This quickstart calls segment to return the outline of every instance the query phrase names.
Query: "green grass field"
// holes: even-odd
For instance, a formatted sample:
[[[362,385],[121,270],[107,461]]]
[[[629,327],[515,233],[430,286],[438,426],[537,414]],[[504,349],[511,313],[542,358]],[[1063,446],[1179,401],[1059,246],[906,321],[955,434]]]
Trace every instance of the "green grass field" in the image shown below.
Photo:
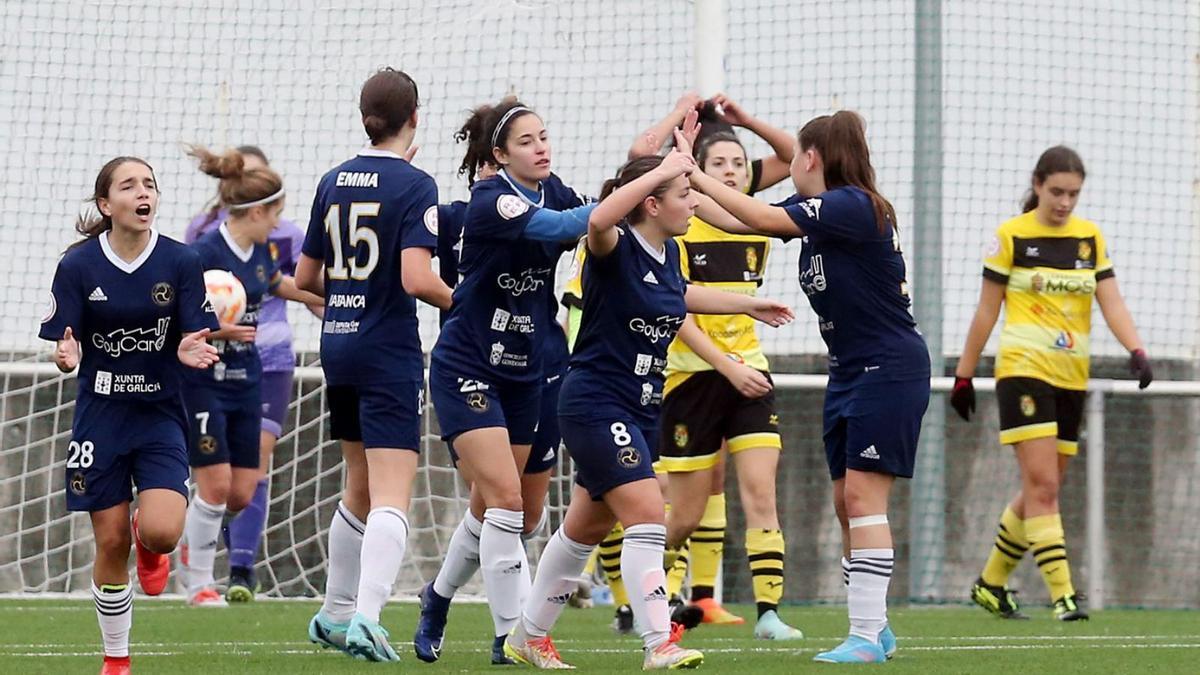
[[[1092,621],[1065,625],[1051,620],[1048,610],[1030,607],[1036,618],[1023,622],[1001,622],[972,607],[893,609],[890,620],[901,641],[898,656],[885,667],[896,672],[945,673],[987,672],[998,673],[1150,672],[1181,673],[1200,671],[1200,612],[1111,610],[1095,614]],[[135,673],[341,673],[403,669],[427,672],[497,672],[487,663],[491,620],[484,605],[463,603],[453,607],[442,660],[430,666],[414,659],[409,642],[418,612],[413,604],[394,604],[385,609],[383,619],[403,660],[400,664],[371,664],[318,648],[306,641],[306,623],[318,606],[315,602],[263,602],[223,609],[191,609],[175,601],[136,600],[132,646]],[[98,630],[91,601],[11,599],[0,601],[0,673],[97,673],[100,664]],[[845,635],[846,619],[843,607],[785,607],[783,617],[805,629],[806,640],[776,644],[753,640],[751,624],[735,627],[702,627],[688,634],[683,644],[706,651],[705,669],[718,672],[797,673],[840,668],[811,662],[814,653],[835,644]],[[640,645],[636,638],[615,636],[610,629],[611,607],[567,611],[554,634],[564,660],[590,672],[614,672],[640,670]],[[751,607],[730,607],[745,616],[754,614]]]

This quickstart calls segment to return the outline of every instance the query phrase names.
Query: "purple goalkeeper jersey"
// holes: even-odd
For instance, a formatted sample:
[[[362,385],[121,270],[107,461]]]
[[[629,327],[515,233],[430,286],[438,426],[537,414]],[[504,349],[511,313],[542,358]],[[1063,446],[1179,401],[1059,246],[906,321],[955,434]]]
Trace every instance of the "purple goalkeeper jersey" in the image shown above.
[[[266,295],[260,310],[255,343],[259,353],[263,372],[276,372],[289,371],[294,368],[295,358],[292,346],[292,331],[287,319],[287,301],[272,295]],[[305,234],[294,222],[281,218],[278,224],[268,237],[268,248],[283,274],[293,277]],[[222,209],[210,218],[210,211],[199,214],[188,225],[185,235],[185,241],[190,244],[204,234],[220,225],[227,218],[227,211]]]

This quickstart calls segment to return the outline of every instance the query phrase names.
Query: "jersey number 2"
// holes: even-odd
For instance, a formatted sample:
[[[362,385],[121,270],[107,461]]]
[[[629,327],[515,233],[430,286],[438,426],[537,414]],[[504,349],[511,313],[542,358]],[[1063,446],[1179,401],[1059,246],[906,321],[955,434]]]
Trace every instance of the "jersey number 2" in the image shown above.
[[[358,222],[360,218],[374,218],[380,214],[380,202],[354,202],[349,205],[347,224],[348,241],[352,249],[348,262],[343,254],[341,233],[342,223],[340,203],[330,205],[324,220],[333,254],[333,263],[328,268],[329,279],[342,280],[348,279],[361,280],[368,279],[379,262],[379,240],[376,232],[371,228]],[[365,246],[367,251],[367,259],[365,264],[359,267],[358,256],[360,246]]]

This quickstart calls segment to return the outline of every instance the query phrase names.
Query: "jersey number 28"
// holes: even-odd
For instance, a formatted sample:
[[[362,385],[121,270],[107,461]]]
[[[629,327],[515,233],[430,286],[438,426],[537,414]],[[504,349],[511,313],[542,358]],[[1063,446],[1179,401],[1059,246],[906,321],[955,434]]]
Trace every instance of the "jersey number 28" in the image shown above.
[[[331,204],[327,212],[324,221],[334,260],[327,270],[330,279],[339,280],[351,279],[358,280],[368,279],[379,262],[379,240],[375,230],[359,222],[359,218],[374,218],[380,214],[380,202],[352,202],[349,206],[346,226],[349,244],[352,248],[348,262],[343,253],[341,233],[342,227],[342,210],[340,204]],[[359,265],[359,250],[363,245],[366,249],[367,255],[365,264]]]

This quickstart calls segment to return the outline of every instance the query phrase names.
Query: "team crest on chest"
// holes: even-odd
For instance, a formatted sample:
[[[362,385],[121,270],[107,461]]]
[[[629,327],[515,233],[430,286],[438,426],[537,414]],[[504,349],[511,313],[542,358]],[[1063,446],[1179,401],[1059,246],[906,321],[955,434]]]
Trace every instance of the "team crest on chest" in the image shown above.
[[[747,247],[745,250],[745,258],[748,271],[754,273],[758,271],[759,260],[757,250],[753,247]]]
[[[152,288],[151,293],[151,300],[158,306],[163,307],[170,305],[174,298],[175,292],[173,286],[169,283],[164,281],[156,283]]]
[[[1041,292],[1045,286],[1045,278],[1040,274],[1035,274],[1031,277],[1030,284],[1031,289],[1035,292]]]
[[[256,276],[260,282],[266,282],[266,272],[264,266],[260,264],[256,266],[255,272]]]

